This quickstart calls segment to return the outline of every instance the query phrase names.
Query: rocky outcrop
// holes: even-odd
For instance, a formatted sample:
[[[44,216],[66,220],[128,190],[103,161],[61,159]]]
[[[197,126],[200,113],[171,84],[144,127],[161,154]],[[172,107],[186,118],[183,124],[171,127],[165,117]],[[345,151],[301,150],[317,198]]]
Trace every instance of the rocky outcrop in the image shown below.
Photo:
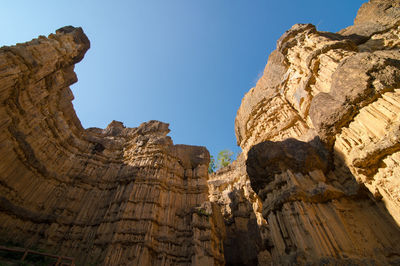
[[[252,244],[252,256],[261,265],[272,263],[277,265],[310,264],[400,264],[400,229],[399,158],[400,58],[400,1],[372,0],[360,8],[354,25],[336,33],[320,32],[311,24],[296,24],[278,40],[276,50],[270,54],[263,76],[245,96],[237,113],[235,124],[237,141],[244,154],[231,166],[216,173],[209,181],[210,199],[222,207],[228,234],[225,245],[229,245],[231,239],[239,238],[241,232],[234,231],[236,217],[253,217],[257,222],[258,230],[253,230]],[[240,202],[243,206],[239,215],[232,207],[234,202]],[[248,265],[254,264],[242,259],[240,263]],[[227,259],[227,263],[236,264],[239,260],[231,261]],[[226,258],[231,256],[225,248]],[[244,224],[248,227],[250,218]]]
[[[320,32],[312,24],[297,24],[283,34],[270,56],[262,77],[243,99],[235,120],[236,138],[243,152],[232,164],[208,177],[209,153],[204,147],[174,145],[168,134],[168,124],[152,120],[135,128],[127,128],[120,122],[114,121],[105,129],[92,128],[83,129],[73,109],[70,85],[77,81],[73,68],[83,57],[90,44],[81,28],[65,27],[47,37],[40,37],[30,42],[0,49],[0,204],[0,239],[29,247],[37,246],[48,251],[77,258],[78,264],[129,265],[323,265],[396,265],[400,264],[400,86],[400,0],[371,0],[361,7],[353,25],[336,33]]]
[[[122,123],[114,121],[105,129],[92,128],[84,130],[75,114],[71,101],[74,97],[68,86],[77,81],[73,66],[82,59],[90,44],[81,28],[65,27],[47,37],[40,37],[24,44],[0,48],[0,153],[2,157],[0,161],[0,241],[8,241],[28,247],[36,246],[53,253],[75,257],[79,265],[99,264],[110,265],[224,265],[222,240],[225,234],[224,224],[218,206],[208,201],[207,172],[210,153],[203,147],[174,145],[168,134],[168,124],[156,121],[150,121],[135,128],[125,128]]]
[[[247,162],[247,172],[252,186],[256,191],[262,202],[262,214],[268,225],[269,236],[264,240],[268,241],[267,251],[271,254],[273,262],[279,265],[332,264],[368,265],[381,264],[399,264],[399,249],[400,231],[398,226],[382,204],[373,200],[370,193],[362,184],[358,184],[352,176],[343,172],[331,170],[327,170],[324,156],[309,143],[291,139],[280,142],[263,142],[254,146],[249,152]],[[264,159],[277,163],[268,164]]]

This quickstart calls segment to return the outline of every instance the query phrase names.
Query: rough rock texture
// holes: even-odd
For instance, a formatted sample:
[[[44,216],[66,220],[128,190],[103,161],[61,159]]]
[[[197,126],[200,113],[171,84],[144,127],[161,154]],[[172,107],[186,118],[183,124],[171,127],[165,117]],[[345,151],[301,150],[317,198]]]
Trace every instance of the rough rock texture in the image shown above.
[[[347,264],[366,265],[400,263],[400,231],[398,226],[382,204],[374,202],[371,198],[370,192],[354,180],[350,175],[327,170],[325,160],[311,144],[292,139],[288,145],[288,140],[273,143],[265,142],[256,145],[250,150],[246,164],[249,178],[253,189],[257,191],[262,203],[262,215],[268,223],[270,233],[267,237],[268,243],[267,249],[271,254],[273,262],[277,264],[305,264],[309,263],[324,264]],[[268,164],[265,171],[261,171],[266,162],[263,159],[278,163]],[[264,177],[264,183],[256,182]],[[295,148],[288,151],[288,147]]]
[[[226,265],[257,265],[259,253],[265,249],[263,239],[267,239],[268,229],[265,219],[262,216],[262,203],[256,193],[252,190],[248,176],[246,172],[246,167],[243,153],[237,160],[230,165],[211,175],[208,182],[210,197],[210,201],[214,202],[220,205],[226,228],[226,238],[224,242],[224,249]]]
[[[72,107],[72,94],[68,86],[77,81],[73,70],[74,64],[80,61],[89,47],[89,41],[80,28],[64,27],[47,38],[41,37],[25,44],[0,48],[0,227],[0,240],[40,247],[53,252],[76,257],[81,264],[126,265],[271,265],[400,265],[400,0],[372,0],[361,7],[353,25],[337,33],[319,32],[312,24],[297,24],[283,34],[270,56],[262,78],[243,98],[235,122],[237,141],[243,151],[235,162],[207,178],[209,155],[206,148],[173,144],[168,135],[168,124],[152,120],[135,128],[125,128],[121,122],[114,121],[105,129],[83,129]]]
[[[228,234],[225,243],[225,255],[227,264],[238,264],[253,265],[255,260],[261,265],[325,264],[340,265],[373,265],[400,264],[400,123],[400,0],[372,0],[361,7],[353,25],[337,33],[319,32],[312,24],[296,24],[277,41],[277,49],[270,55],[263,75],[255,86],[245,96],[237,113],[235,127],[238,145],[242,147],[243,155],[228,168],[219,171],[209,179],[210,200],[219,204],[222,208]],[[235,247],[243,254],[247,254],[254,261],[232,257],[229,245],[241,237],[242,232],[252,235],[246,243],[252,247],[249,252],[238,242]],[[252,220],[256,221],[258,229],[251,229]],[[240,225],[237,218],[245,217]]]
[[[37,246],[50,252],[76,257],[78,265],[100,264],[107,265],[224,265],[222,241],[225,233],[224,225],[218,205],[208,202],[207,172],[210,153],[203,147],[174,145],[168,135],[168,124],[156,121],[145,122],[137,128],[125,128],[122,123],[114,121],[105,129],[92,128],[84,130],[75,114],[71,101],[73,96],[68,86],[77,81],[73,65],[82,59],[90,44],[82,29],[69,26],[61,29],[47,38],[42,36],[29,42],[10,47],[0,47],[0,174],[0,241],[9,241],[29,247]]]

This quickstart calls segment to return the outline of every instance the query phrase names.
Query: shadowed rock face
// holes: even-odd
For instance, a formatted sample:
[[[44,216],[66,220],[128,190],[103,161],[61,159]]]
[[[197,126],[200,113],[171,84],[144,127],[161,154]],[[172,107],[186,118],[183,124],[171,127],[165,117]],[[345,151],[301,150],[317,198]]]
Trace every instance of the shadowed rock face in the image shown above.
[[[79,265],[95,264],[112,265],[224,265],[222,238],[226,234],[218,206],[208,201],[207,173],[209,154],[205,147],[174,145],[168,135],[168,124],[157,121],[150,121],[135,128],[125,128],[121,122],[114,121],[105,129],[92,128],[83,130],[71,104],[73,96],[69,86],[78,80],[73,70],[75,64],[82,59],[90,44],[82,29],[69,26],[58,30],[47,38],[43,37],[16,46],[0,48],[0,140],[0,240],[28,247],[39,247],[50,252],[75,257]]]
[[[374,195],[381,195],[389,210],[396,220],[400,222],[400,216],[396,210],[400,204],[396,178],[398,171],[399,136],[398,132],[399,114],[400,65],[399,38],[400,9],[398,1],[371,1],[360,8],[354,25],[337,33],[318,32],[312,24],[296,24],[278,40],[276,49],[271,55],[262,78],[258,82],[244,97],[235,121],[237,139],[245,154],[257,144],[267,141],[282,141],[291,137],[307,143],[316,137],[320,138],[331,153],[330,158],[333,158],[333,166],[341,164],[342,160],[357,181],[365,184]],[[362,41],[352,38],[356,35],[363,37]],[[364,31],[368,27],[368,34]]]
[[[239,243],[236,249],[254,259],[261,265],[287,265],[350,264],[355,265],[400,263],[400,189],[400,144],[399,134],[400,108],[400,1],[372,0],[361,7],[353,25],[336,33],[320,32],[312,24],[296,24],[277,41],[277,48],[270,55],[263,75],[254,87],[243,98],[235,120],[236,138],[244,153],[232,165],[213,174],[209,181],[210,199],[221,206],[228,234],[225,242],[227,246],[244,232],[254,235],[254,240],[261,236],[262,241],[246,242],[258,251],[256,256]],[[226,248],[226,263],[252,265],[248,260],[232,257]],[[257,221],[258,231],[250,233],[251,221]]]
[[[318,265],[400,265],[400,32],[400,1],[372,0],[361,7],[353,25],[337,33],[319,32],[312,24],[296,24],[277,41],[277,49],[271,53],[263,76],[243,99],[235,120],[237,141],[243,151],[236,161],[208,177],[209,152],[204,147],[174,145],[168,134],[168,124],[151,120],[135,128],[126,128],[121,122],[113,121],[104,129],[95,128],[83,129],[71,103],[73,96],[69,86],[78,80],[72,68],[82,59],[90,44],[82,29],[69,26],[58,30],[53,34],[14,46],[0,48],[0,224],[0,239],[29,247],[38,246],[51,252],[77,257],[78,264],[129,265]]]
[[[265,220],[262,216],[262,203],[256,193],[252,190],[246,171],[245,159],[242,153],[236,161],[230,165],[211,175],[208,182],[210,195],[209,196],[211,202],[214,202],[221,206],[222,215],[224,219],[226,228],[226,239],[224,242],[224,249],[226,265],[257,265],[259,255],[264,248],[264,241],[266,241],[268,232],[268,227]]]
[[[327,152],[323,150],[323,146],[318,150],[308,143],[302,142],[295,139],[287,139],[281,142],[277,142],[265,141],[254,146],[250,149],[246,163],[247,174],[250,176],[251,186],[256,193],[261,189],[274,180],[275,175],[289,170],[305,174],[317,169],[325,173],[327,172],[329,162],[327,156]]]

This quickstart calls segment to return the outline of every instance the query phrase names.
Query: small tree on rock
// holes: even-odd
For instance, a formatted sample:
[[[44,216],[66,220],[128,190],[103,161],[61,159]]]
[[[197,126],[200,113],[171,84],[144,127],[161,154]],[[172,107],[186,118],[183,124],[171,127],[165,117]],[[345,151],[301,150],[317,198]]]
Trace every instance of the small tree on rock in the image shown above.
[[[219,152],[217,158],[217,168],[220,169],[227,166],[231,163],[232,163],[234,159],[233,158],[234,153],[231,151],[226,149]]]

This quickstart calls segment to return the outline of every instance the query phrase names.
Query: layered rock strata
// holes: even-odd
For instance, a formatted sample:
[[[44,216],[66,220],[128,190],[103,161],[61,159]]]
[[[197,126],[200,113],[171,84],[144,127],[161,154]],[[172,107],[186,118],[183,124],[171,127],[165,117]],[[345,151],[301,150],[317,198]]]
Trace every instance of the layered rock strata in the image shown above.
[[[278,40],[276,49],[270,56],[262,78],[243,98],[235,122],[237,140],[243,152],[233,164],[208,177],[209,154],[205,148],[174,144],[168,136],[168,124],[156,121],[145,122],[137,128],[125,128],[122,123],[114,121],[105,129],[83,129],[73,109],[70,85],[77,81],[73,68],[83,57],[90,44],[81,28],[65,27],[47,37],[41,37],[25,44],[0,48],[0,153],[3,157],[0,161],[0,240],[31,247],[36,246],[55,253],[76,257],[79,264],[128,265],[313,265],[400,265],[400,181],[400,119],[400,0],[371,0],[360,8],[353,25],[337,33],[320,32],[311,24],[296,24]]]
[[[247,171],[252,187],[257,193],[262,202],[262,214],[268,225],[269,234],[266,239],[267,243],[266,248],[274,263],[280,265],[304,265],[308,264],[349,265],[377,265],[396,264],[400,262],[399,249],[400,231],[398,226],[383,204],[374,200],[371,194],[362,184],[358,184],[351,174],[327,169],[328,164],[323,153],[311,143],[304,142],[294,139],[288,139],[281,142],[272,142],[268,141],[257,144],[249,151],[246,163]]]
[[[71,101],[73,96],[69,86],[77,81],[73,66],[82,59],[90,44],[81,28],[65,27],[46,38],[42,36],[27,43],[0,48],[0,153],[2,157],[0,161],[0,240],[29,247],[39,247],[47,251],[76,258],[78,265],[100,264],[107,265],[224,265],[223,248],[224,224],[217,205],[208,202],[207,172],[210,153],[203,147],[174,145],[168,134],[168,124],[156,121],[145,122],[137,128],[125,128],[122,123],[114,121],[105,129],[92,128],[84,130],[75,114]]]
[[[235,122],[237,141],[244,153],[232,166],[216,173],[209,182],[211,199],[223,208],[228,235],[224,246],[229,246],[230,240],[240,237],[241,232],[231,229],[240,227],[234,223],[236,217],[248,217],[242,228],[249,228],[250,217],[257,221],[258,230],[253,230],[253,243],[252,258],[256,258],[260,265],[273,264],[281,265],[330,264],[383,265],[400,263],[399,161],[400,53],[400,1],[372,0],[360,8],[353,25],[337,33],[320,32],[311,24],[296,24],[278,40],[276,50],[271,53],[263,75],[255,86],[243,98]],[[242,212],[237,213],[234,202],[238,202]],[[239,261],[226,259],[227,263],[235,264]],[[249,261],[241,259],[240,263],[252,265]]]

